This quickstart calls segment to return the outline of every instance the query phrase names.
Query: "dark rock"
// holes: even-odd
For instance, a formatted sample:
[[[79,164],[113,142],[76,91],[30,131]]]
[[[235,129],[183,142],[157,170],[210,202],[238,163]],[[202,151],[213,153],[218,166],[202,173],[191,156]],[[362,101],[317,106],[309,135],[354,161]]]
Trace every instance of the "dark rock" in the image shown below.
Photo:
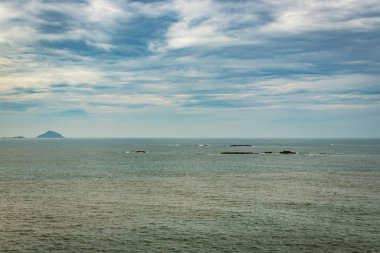
[[[137,150],[139,151],[136,151],[136,153],[146,153],[146,151],[141,150]]]
[[[272,154],[274,152],[270,151],[265,151],[262,153],[267,154]]]
[[[65,138],[62,135],[56,132],[52,131],[47,131],[47,132],[36,137],[39,138]]]
[[[232,144],[234,145],[230,145],[230,147],[250,147],[253,145],[249,144]]]
[[[296,152],[285,150],[286,151],[281,151],[280,154],[296,154]]]
[[[252,152],[222,152],[219,154],[255,154]]]
[[[16,136],[12,138],[19,139],[25,138],[26,137],[20,136]]]

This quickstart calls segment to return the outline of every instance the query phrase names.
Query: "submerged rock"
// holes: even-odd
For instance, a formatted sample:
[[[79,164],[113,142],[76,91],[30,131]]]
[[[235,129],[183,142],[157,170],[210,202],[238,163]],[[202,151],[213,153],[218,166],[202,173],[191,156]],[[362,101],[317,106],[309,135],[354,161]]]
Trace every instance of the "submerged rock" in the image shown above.
[[[281,151],[280,154],[296,154],[296,152],[285,150],[286,151]]]
[[[274,152],[270,151],[265,151],[262,153],[267,154],[272,154]]]
[[[252,145],[250,144],[234,144],[230,145],[230,147],[252,147]]]
[[[62,135],[56,132],[52,131],[47,131],[47,132],[36,137],[39,138],[65,138]]]
[[[22,139],[26,137],[22,136],[15,136],[12,138],[17,139]]]
[[[222,152],[219,154],[255,154],[252,152]]]
[[[148,153],[146,151],[142,150],[139,150],[135,151],[135,153]]]

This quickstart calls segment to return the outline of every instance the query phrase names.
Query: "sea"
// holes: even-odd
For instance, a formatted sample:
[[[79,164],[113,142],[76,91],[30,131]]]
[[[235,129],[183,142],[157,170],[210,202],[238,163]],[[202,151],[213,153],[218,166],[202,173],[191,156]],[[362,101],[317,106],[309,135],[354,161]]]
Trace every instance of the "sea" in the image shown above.
[[[214,252],[380,252],[380,139],[161,139],[155,138],[83,139],[67,138],[63,139],[0,139],[0,252]],[[222,152],[253,152],[253,154],[219,154]],[[297,154],[279,154],[285,150],[293,151]],[[230,146],[248,144],[253,146]]]

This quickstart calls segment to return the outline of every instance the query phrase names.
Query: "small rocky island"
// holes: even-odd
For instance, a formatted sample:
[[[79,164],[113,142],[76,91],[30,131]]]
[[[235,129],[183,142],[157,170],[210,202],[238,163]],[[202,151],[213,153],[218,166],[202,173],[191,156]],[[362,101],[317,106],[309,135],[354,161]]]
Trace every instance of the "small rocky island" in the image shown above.
[[[227,152],[222,152],[219,154],[239,154],[243,155],[254,154],[272,154],[275,152],[269,151],[265,151],[261,153],[254,152],[248,151],[238,151],[240,152],[232,151],[225,151]],[[279,152],[279,154],[297,154],[297,153],[292,151],[286,150]]]
[[[47,132],[36,137],[39,138],[65,138],[62,135],[56,132],[52,131],[47,131]]]
[[[285,150],[283,151],[281,151],[280,154],[296,154],[296,152]]]
[[[243,155],[248,154],[255,154],[252,152],[222,152],[219,154],[245,154]]]

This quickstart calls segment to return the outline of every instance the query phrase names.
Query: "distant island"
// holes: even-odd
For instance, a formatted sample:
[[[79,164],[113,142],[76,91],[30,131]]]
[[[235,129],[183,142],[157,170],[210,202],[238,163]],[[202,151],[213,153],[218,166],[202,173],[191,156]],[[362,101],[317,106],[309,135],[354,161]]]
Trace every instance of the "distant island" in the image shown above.
[[[47,131],[47,132],[36,137],[39,138],[65,138],[62,135],[56,132],[52,131]]]
[[[12,137],[1,137],[4,139],[23,139],[26,137],[22,136],[16,136]]]

